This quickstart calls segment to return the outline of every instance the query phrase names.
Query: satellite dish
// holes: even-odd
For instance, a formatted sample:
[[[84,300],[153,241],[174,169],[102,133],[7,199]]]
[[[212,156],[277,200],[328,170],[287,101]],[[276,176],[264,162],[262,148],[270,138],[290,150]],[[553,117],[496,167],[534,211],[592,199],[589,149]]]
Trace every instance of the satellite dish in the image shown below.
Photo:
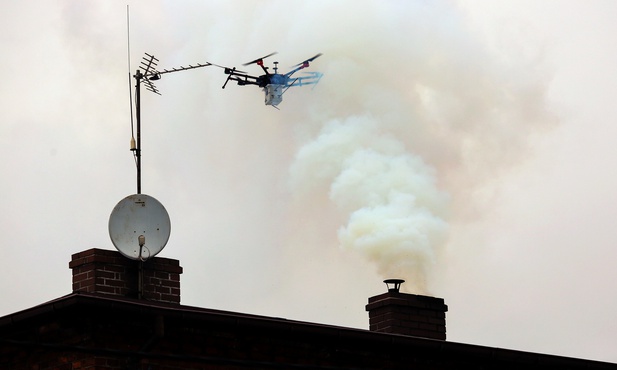
[[[117,204],[110,215],[109,224],[109,232],[111,240],[115,247],[121,254],[130,259],[143,261],[155,256],[164,248],[169,239],[171,228],[169,215],[163,205],[154,198],[144,194],[135,194],[126,197]]]

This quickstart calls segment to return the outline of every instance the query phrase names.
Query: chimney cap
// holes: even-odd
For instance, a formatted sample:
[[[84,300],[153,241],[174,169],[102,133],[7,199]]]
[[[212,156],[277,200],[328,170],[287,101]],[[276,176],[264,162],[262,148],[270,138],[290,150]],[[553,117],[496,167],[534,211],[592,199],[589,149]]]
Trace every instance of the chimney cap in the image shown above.
[[[388,292],[393,292],[398,293],[400,288],[400,285],[406,281],[402,279],[387,279],[383,282],[387,285],[388,289]]]

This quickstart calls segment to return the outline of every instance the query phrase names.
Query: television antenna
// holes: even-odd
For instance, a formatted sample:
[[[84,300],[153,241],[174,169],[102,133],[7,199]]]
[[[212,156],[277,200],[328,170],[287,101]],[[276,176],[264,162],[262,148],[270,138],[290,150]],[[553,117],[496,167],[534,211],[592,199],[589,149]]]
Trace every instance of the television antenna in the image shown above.
[[[141,156],[141,85],[143,84],[145,89],[158,95],[162,95],[155,85],[153,81],[160,80],[163,74],[200,68],[212,65],[210,62],[198,63],[196,65],[182,66],[176,68],[166,69],[159,71],[156,68],[159,61],[154,55],[145,53],[139,68],[133,76],[135,80],[135,102],[136,134],[136,141],[132,131],[131,144],[130,150],[133,152],[135,158],[137,173],[137,194],[141,194],[141,175],[142,171]],[[131,124],[132,122],[132,111],[131,113]]]
[[[141,176],[142,172],[141,155],[141,86],[144,85],[145,89],[158,95],[162,95],[153,82],[159,80],[163,74],[211,66],[208,62],[168,69],[160,71],[156,69],[159,60],[152,55],[145,53],[140,65],[133,77],[135,81],[135,95],[136,141],[133,133],[132,94],[130,95],[131,103],[131,150],[135,158],[137,173],[137,193],[126,197],[117,204],[110,216],[108,228],[111,240],[118,251],[127,258],[143,262],[159,253],[165,246],[169,238],[171,228],[169,216],[163,205],[157,199],[141,193]]]

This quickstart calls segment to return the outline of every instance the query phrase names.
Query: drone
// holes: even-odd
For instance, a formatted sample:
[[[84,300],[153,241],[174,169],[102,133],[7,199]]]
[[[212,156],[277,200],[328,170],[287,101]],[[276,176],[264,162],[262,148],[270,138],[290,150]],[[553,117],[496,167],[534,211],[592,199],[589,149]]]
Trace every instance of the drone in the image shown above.
[[[222,87],[224,89],[229,81],[236,81],[239,86],[256,85],[263,89],[265,96],[264,103],[278,109],[277,105],[281,103],[283,99],[283,95],[291,86],[316,85],[324,74],[317,72],[310,72],[304,71],[302,76],[294,77],[295,73],[308,67],[312,61],[323,55],[320,53],[292,67],[293,69],[284,74],[278,73],[278,62],[274,62],[273,74],[269,72],[269,67],[264,66],[263,60],[278,53],[275,52],[242,65],[245,66],[256,64],[262,68],[265,74],[258,76],[249,75],[247,72],[237,70],[236,67],[231,68],[212,64],[216,66],[224,69],[224,73],[228,75],[226,80]]]

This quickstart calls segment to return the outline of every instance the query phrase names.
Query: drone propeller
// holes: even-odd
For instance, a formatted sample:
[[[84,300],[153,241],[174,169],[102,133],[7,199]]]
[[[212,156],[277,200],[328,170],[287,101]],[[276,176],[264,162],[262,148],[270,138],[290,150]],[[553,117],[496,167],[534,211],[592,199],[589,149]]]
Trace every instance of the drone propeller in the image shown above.
[[[316,59],[322,55],[322,53],[318,53],[318,54],[298,64],[293,66],[294,67],[303,66],[303,68],[306,67],[308,67],[308,63],[311,62]]]
[[[274,52],[267,55],[244,64],[242,65],[245,66],[250,65],[256,63],[259,65],[263,65],[263,59],[264,59],[273,55],[277,54],[277,52]]]

